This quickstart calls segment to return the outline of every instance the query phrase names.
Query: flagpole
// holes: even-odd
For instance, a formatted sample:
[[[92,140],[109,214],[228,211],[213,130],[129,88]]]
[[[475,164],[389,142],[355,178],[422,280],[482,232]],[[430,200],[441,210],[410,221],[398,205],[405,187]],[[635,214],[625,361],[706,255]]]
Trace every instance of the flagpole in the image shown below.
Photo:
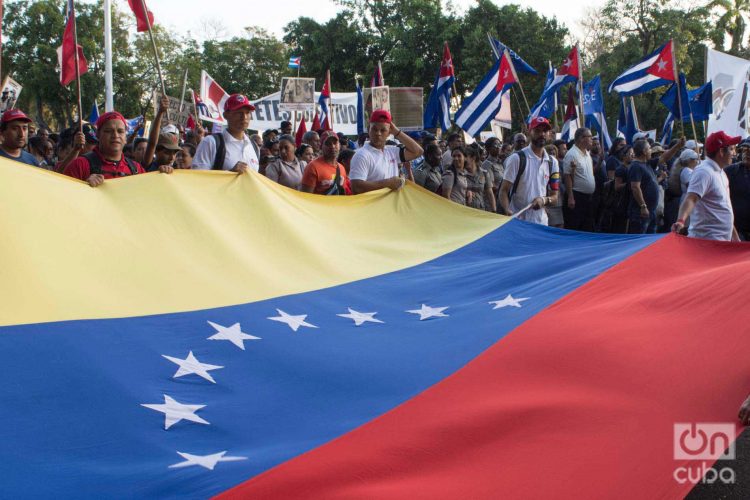
[[[156,66],[162,90],[163,95],[166,96],[166,88],[164,80],[162,73],[158,52],[154,37],[148,10],[145,3],[145,0],[140,0],[147,25],[148,31],[152,45],[154,53]],[[168,123],[170,120],[169,111],[166,109],[166,115]]]
[[[681,100],[681,83],[679,79],[679,76],[676,58],[676,45],[673,39],[672,42],[672,49],[673,67],[673,71],[675,75],[675,81],[677,84],[677,89],[678,99],[680,110],[680,115],[681,129],[684,136],[684,127],[682,124],[683,115],[682,117],[683,112]],[[690,112],[690,118],[692,130],[696,144],[698,141],[698,139],[692,111],[689,99],[687,104]],[[685,88],[687,93],[687,88],[686,83]]]
[[[515,69],[515,66],[511,58],[507,48],[506,49],[503,54],[507,59],[508,63],[516,82],[521,90],[521,93],[527,109],[526,117],[530,115],[530,107],[527,99],[521,82],[519,78]],[[522,122],[526,124],[526,119],[523,119]]]
[[[579,76],[578,80],[579,102],[579,106],[581,114],[581,128],[585,127],[585,116],[584,103],[583,80],[583,70],[581,62],[580,52],[578,43],[576,46],[576,53]]]
[[[184,99],[186,91],[187,82],[188,74],[188,69],[186,68],[183,80],[182,93],[181,93],[179,109],[179,113],[182,113],[184,106]]]
[[[79,132],[83,133],[82,124],[83,126],[83,113],[82,108],[81,87],[80,78],[79,59],[77,33],[77,25],[75,15],[75,7],[74,0],[71,0],[71,15],[73,24],[74,44],[74,51],[75,69],[77,92],[77,100],[79,116]]]
[[[4,13],[3,8],[3,4],[2,0],[0,0],[0,81],[4,81],[2,79],[2,44],[3,46],[2,39],[2,22]]]
[[[112,57],[111,15],[111,0],[104,0],[103,4],[104,14],[104,42],[105,64],[105,112],[109,112],[114,109],[113,98],[113,80]]]

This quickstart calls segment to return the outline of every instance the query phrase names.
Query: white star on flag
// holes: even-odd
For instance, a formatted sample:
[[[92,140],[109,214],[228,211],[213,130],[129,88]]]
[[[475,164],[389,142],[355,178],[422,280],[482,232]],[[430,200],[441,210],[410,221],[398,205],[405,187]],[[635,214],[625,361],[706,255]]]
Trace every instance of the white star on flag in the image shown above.
[[[566,58],[563,64],[566,68],[571,66],[572,64],[572,60],[568,58]]]
[[[228,340],[241,349],[245,351],[244,340],[258,340],[262,338],[250,335],[248,335],[241,331],[240,323],[236,323],[229,327],[225,327],[221,325],[209,321],[207,322],[218,332],[207,339],[212,340]]]
[[[659,59],[659,62],[658,60],[657,65],[659,69],[659,71],[664,71],[667,65],[667,62],[663,59]]]
[[[378,312],[365,313],[356,311],[350,308],[347,308],[349,312],[348,314],[337,314],[337,316],[354,320],[356,326],[361,326],[364,322],[385,323],[378,319],[374,318],[374,315]]]
[[[223,366],[213,365],[199,362],[191,350],[185,360],[165,355],[161,356],[179,366],[179,368],[172,378],[176,378],[191,374],[195,374],[213,383],[217,383],[208,372],[214,370],[224,368]]]
[[[318,328],[318,327],[305,321],[307,315],[290,315],[280,309],[276,309],[279,315],[280,316],[274,317],[268,317],[267,319],[287,324],[292,330],[296,332],[301,326],[312,328]]]
[[[420,315],[420,321],[434,317],[445,317],[450,316],[442,312],[449,307],[432,307],[422,304],[421,309],[413,310],[409,310],[405,312]]]
[[[504,299],[496,301],[491,301],[487,303],[494,304],[493,310],[501,308],[510,306],[518,308],[522,307],[520,303],[529,299],[527,298],[519,298],[517,299],[512,297],[509,293]]]
[[[177,451],[180,456],[186,460],[169,466],[169,468],[182,468],[197,465],[205,468],[209,470],[213,470],[218,462],[230,462],[234,461],[247,460],[247,457],[233,456],[224,456],[228,451],[223,451],[218,453],[201,456]]]
[[[165,404],[140,404],[142,406],[165,414],[165,429],[169,429],[173,425],[184,419],[197,423],[206,424],[210,423],[194,413],[207,405],[192,405],[180,403],[168,395],[164,395]]]

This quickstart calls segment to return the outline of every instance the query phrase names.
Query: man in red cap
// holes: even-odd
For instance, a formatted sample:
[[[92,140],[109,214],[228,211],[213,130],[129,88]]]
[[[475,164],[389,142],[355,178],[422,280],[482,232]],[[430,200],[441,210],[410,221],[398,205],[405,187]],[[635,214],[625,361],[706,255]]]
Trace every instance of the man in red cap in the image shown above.
[[[731,162],[735,152],[735,146],[740,143],[741,137],[731,137],[722,131],[710,134],[707,138],[704,147],[707,158],[695,168],[692,174],[685,198],[680,207],[677,220],[672,227],[673,232],[683,232],[687,218],[691,217],[687,236],[698,238],[729,241],[740,241],[734,225],[734,215],[730,199],[729,182],[724,170]]]
[[[547,225],[548,221],[546,211],[541,208],[548,206],[554,206],[557,200],[560,179],[559,166],[556,158],[551,156],[545,151],[544,147],[549,137],[551,126],[548,120],[542,117],[538,117],[533,119],[529,126],[530,145],[510,155],[505,161],[504,178],[499,190],[499,204],[505,214],[510,215],[519,213],[518,218],[526,221]]]
[[[2,143],[0,146],[0,156],[34,166],[40,166],[35,157],[24,149],[26,147],[28,139],[28,125],[32,120],[26,116],[23,112],[17,109],[13,109],[5,112],[0,119],[0,134],[2,137]]]
[[[245,133],[249,126],[251,114],[255,107],[246,96],[239,94],[232,94],[225,102],[223,115],[227,123],[224,131],[207,136],[199,143],[193,162],[193,169],[212,170],[226,170],[244,174],[249,168],[258,172],[259,166],[257,147]]]
[[[122,152],[127,140],[127,126],[125,118],[118,112],[112,111],[100,116],[96,123],[97,128],[98,144],[91,152],[78,157],[65,167],[63,174],[87,181],[91,187],[96,187],[104,183],[105,179],[117,178],[135,174],[146,173],[140,164],[125,157]]]
[[[327,195],[350,194],[347,188],[349,183],[345,167],[337,160],[340,149],[340,143],[337,134],[330,129],[321,134],[321,156],[311,161],[305,168],[300,187],[300,191]]]
[[[422,155],[423,151],[420,145],[406,134],[396,127],[389,112],[385,110],[375,110],[370,117],[369,141],[357,150],[351,161],[350,176],[353,192],[357,194],[384,188],[396,190],[404,185],[405,179],[399,176],[399,164],[410,161]],[[386,146],[386,140],[390,134],[404,145],[403,149],[397,146]]]

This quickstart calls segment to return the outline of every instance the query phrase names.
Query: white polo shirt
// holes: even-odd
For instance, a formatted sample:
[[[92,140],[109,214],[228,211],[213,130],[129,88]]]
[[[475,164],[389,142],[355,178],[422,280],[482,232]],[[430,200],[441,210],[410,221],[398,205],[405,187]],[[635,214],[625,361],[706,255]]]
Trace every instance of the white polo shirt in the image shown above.
[[[543,151],[543,157],[537,157],[529,145],[522,150],[526,157],[526,167],[517,189],[510,203],[510,210],[515,213],[530,204],[535,198],[547,196],[547,187],[552,174],[559,171],[558,161]],[[505,160],[504,180],[513,184],[518,173],[519,165],[519,155],[514,153]],[[547,226],[548,220],[545,208],[537,210],[530,208],[517,218]]]
[[[248,136],[244,134],[241,140],[236,139],[225,130],[222,133],[224,139],[226,152],[223,166],[223,170],[231,170],[239,162],[244,162],[253,170],[258,171],[259,167],[259,162],[254,148]],[[193,169],[202,170],[209,170],[213,168],[216,151],[216,141],[213,135],[207,135],[198,145],[193,161]]]
[[[592,194],[595,190],[595,181],[593,169],[593,164],[590,152],[579,149],[575,144],[566,154],[563,161],[563,173],[569,175],[573,172],[571,162],[575,162],[576,165],[575,174],[573,178],[573,190],[586,194]]]
[[[401,148],[397,146],[385,146],[384,150],[380,150],[371,146],[369,142],[357,150],[351,160],[349,178],[352,180],[379,181],[399,176],[399,166],[403,161],[401,158]]]
[[[730,198],[728,177],[718,164],[708,157],[703,162],[694,169],[691,176],[687,192],[697,194],[700,198],[690,216],[690,225],[688,231],[689,237],[717,240],[731,241],[734,224],[734,216]]]

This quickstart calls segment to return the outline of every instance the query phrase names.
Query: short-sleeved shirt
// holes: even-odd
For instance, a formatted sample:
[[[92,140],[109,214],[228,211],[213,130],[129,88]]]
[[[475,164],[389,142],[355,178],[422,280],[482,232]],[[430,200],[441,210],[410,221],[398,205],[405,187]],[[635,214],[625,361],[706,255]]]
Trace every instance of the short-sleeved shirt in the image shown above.
[[[293,189],[299,189],[305,168],[302,162],[295,158],[292,162],[286,162],[279,158],[266,166],[266,177],[280,184]]]
[[[687,192],[695,194],[700,198],[693,210],[690,217],[689,237],[730,241],[734,224],[734,216],[731,204],[728,178],[724,171],[711,158],[707,158],[695,168],[691,177]]]
[[[750,169],[740,164],[736,164],[728,166],[724,171],[729,181],[729,185],[731,201],[735,218],[735,224],[738,230],[744,232],[750,231]]]
[[[441,192],[446,189],[451,188],[450,200],[462,205],[466,205],[466,193],[468,188],[467,175],[466,171],[462,169],[459,171],[451,167],[446,169],[442,178]]]
[[[472,193],[471,200],[467,200],[467,206],[482,210],[487,210],[487,205],[485,197],[486,191],[486,186],[493,186],[492,174],[486,170],[480,167],[472,174],[467,171],[466,175],[467,185],[467,191]]]
[[[347,180],[347,175],[344,166],[338,162],[335,166],[327,162],[321,157],[311,161],[305,168],[301,182],[301,186],[312,187],[315,194],[324,194],[333,186],[336,175],[337,166],[341,180],[340,183],[343,187]]]
[[[357,149],[351,161],[349,178],[353,180],[376,181],[388,179],[399,175],[399,165],[405,161],[402,149],[397,146],[385,146],[383,150],[375,148],[368,142],[361,148]]]
[[[224,171],[233,169],[238,162],[244,162],[251,169],[259,171],[259,161],[251,140],[245,133],[242,139],[236,139],[225,130],[222,133],[225,145],[225,159],[222,167]],[[208,135],[198,145],[193,161],[192,169],[203,170],[209,170],[213,168],[217,148],[216,141],[213,135]]]
[[[13,157],[6,152],[0,146],[0,156],[22,163],[27,164],[33,166],[40,167],[40,165],[36,158],[30,153],[24,150],[21,150],[21,154],[17,157]]]
[[[680,202],[681,204],[686,195],[690,180],[692,176],[693,170],[690,168],[686,167],[681,170],[680,175],[680,184],[681,190]]]
[[[580,193],[589,194],[594,193],[596,185],[593,169],[593,161],[591,156],[588,151],[583,151],[574,145],[566,154],[563,161],[563,173],[569,175],[573,172],[572,164],[574,161],[576,166],[573,178],[573,190]]]
[[[115,162],[105,159],[96,147],[91,153],[98,155],[102,163],[101,170],[101,174],[105,179],[109,179],[132,175],[131,170],[123,154],[119,161]],[[83,156],[79,156],[67,165],[63,173],[66,175],[82,180],[87,180],[91,174],[89,159]],[[133,160],[131,160],[135,167],[137,175],[145,172],[141,165]]]
[[[432,192],[439,193],[442,182],[443,169],[440,165],[433,167],[424,162],[421,168],[418,169],[413,172],[415,183]]]
[[[642,192],[644,201],[648,208],[649,212],[655,212],[659,198],[659,192],[657,179],[654,170],[648,164],[638,161],[632,161],[629,166],[628,171],[628,183],[636,182],[640,182],[640,188]],[[632,215],[637,215],[641,212],[635,197],[631,197],[628,212]]]
[[[529,145],[521,151],[526,155],[526,167],[517,189],[510,201],[509,209],[515,213],[527,206],[537,197],[543,197],[547,195],[547,187],[553,174],[559,174],[559,168],[557,160],[544,151],[542,157],[536,156],[531,147]],[[520,160],[518,154],[513,153],[505,161],[504,180],[513,184],[518,174]],[[537,210],[528,209],[517,218],[544,225],[548,224],[546,210],[542,209]]]
[[[489,157],[483,162],[481,167],[492,174],[493,182],[493,189],[497,190],[502,182],[504,174],[504,166],[502,161],[497,158]]]

